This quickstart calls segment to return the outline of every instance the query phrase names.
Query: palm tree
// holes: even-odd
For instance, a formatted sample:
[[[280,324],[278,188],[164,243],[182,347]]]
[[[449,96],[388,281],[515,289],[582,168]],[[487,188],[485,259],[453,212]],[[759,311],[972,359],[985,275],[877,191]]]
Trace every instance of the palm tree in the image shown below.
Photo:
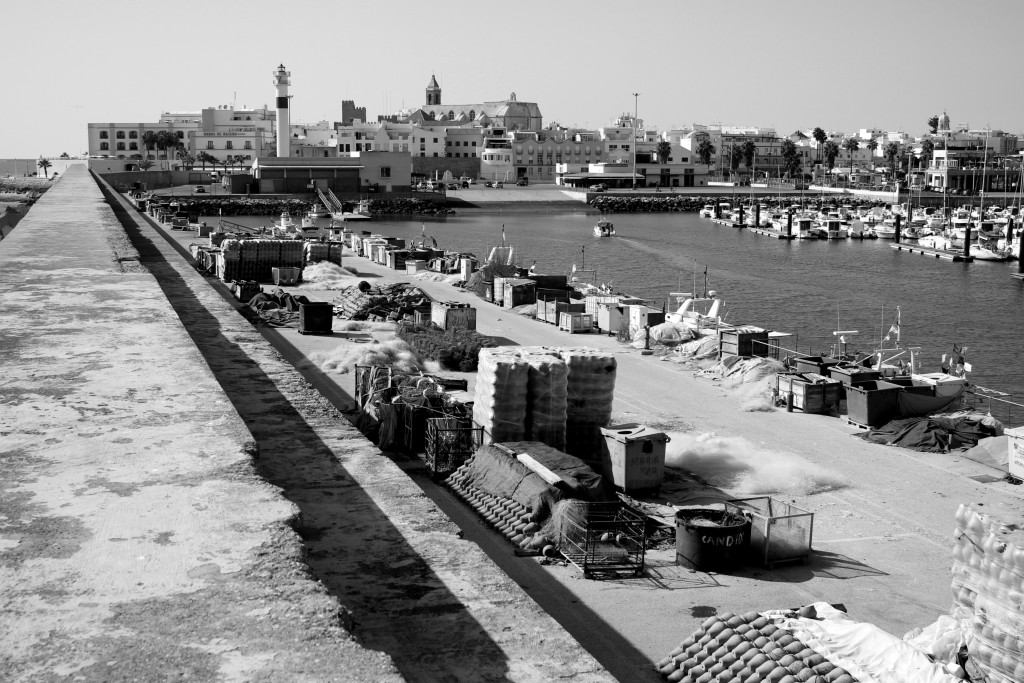
[[[699,144],[696,150],[697,157],[702,165],[709,166],[716,152],[715,146],[707,139],[703,139]]]
[[[753,165],[757,150],[756,142],[747,139],[739,148],[745,165],[748,170],[748,174],[751,174],[751,170]]]
[[[900,155],[900,146],[895,142],[889,142],[883,149],[883,156],[887,161],[889,168],[891,180],[895,180],[897,161]]]
[[[205,170],[206,164],[209,163],[213,165],[217,165],[217,159],[204,150],[198,153],[195,160],[202,165],[203,170]]]
[[[142,135],[141,140],[143,145],[149,153],[152,153],[153,149],[157,146],[158,136],[154,131],[145,131]]]
[[[659,163],[666,163],[671,153],[671,145],[668,141],[662,140],[657,144],[656,152],[659,159]]]
[[[179,145],[176,155],[177,159],[181,161],[186,170],[191,170],[195,162],[195,157],[189,153],[183,145]]]
[[[815,127],[812,132],[812,137],[817,143],[817,159],[820,161],[822,155],[824,142],[829,138],[826,133],[821,127]]]
[[[155,162],[148,158],[144,158],[139,161],[138,166],[141,171],[145,171],[152,167]]]
[[[878,141],[874,138],[872,138],[867,141],[866,145],[867,149],[871,152],[872,159],[871,164],[873,170],[874,166],[874,154],[878,147]]]
[[[800,173],[802,166],[796,144],[791,140],[783,140],[780,151],[783,161],[783,167],[790,178]]]
[[[822,153],[826,162],[826,164],[829,170],[833,169],[835,165],[835,160],[839,153],[840,149],[838,144],[832,140],[827,140],[822,147]]]
[[[934,144],[932,140],[925,139],[922,144],[921,159],[925,165],[929,165],[934,153]]]
[[[851,137],[843,141],[842,147],[847,150],[850,156],[850,175],[852,178],[853,172],[853,153],[859,149],[859,142],[857,138]]]
[[[37,162],[37,166],[43,170],[44,174],[44,178],[48,178],[47,170],[51,167],[51,163],[46,159],[41,157]]]

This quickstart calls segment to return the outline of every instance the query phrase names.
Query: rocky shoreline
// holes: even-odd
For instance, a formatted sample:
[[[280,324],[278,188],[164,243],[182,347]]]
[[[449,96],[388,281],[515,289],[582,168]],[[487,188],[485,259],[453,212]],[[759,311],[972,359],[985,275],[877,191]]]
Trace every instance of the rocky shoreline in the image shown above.
[[[201,198],[185,197],[177,198],[169,197],[179,203],[181,209],[191,214],[201,215],[242,216],[256,216],[275,215],[285,212],[295,215],[301,215],[311,209],[314,203],[306,200],[296,199],[270,199],[254,197]],[[398,198],[394,199],[373,199],[369,201],[369,210],[372,215],[406,214],[423,215],[441,215],[452,213],[451,209],[426,200],[410,198]],[[346,208],[354,208],[355,204],[346,202]]]

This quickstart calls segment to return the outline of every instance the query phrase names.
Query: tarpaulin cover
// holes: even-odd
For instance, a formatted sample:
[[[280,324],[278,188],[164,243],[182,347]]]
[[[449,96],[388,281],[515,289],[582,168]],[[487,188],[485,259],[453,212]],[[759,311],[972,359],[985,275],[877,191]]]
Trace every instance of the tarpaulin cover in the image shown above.
[[[959,679],[946,672],[941,664],[931,661],[926,655],[900,639],[869,623],[858,622],[827,604],[818,602],[813,605],[816,613],[814,618],[785,615],[781,619],[771,612],[763,613],[769,617],[776,617],[773,622],[781,629],[790,632],[797,639],[852,675],[857,681],[881,683],[956,683]]]
[[[894,420],[881,427],[856,435],[866,440],[926,452],[947,452],[951,450],[974,447],[981,439],[995,435],[995,428],[982,423],[980,418],[962,416],[955,418],[929,417],[917,417]]]
[[[510,442],[499,445],[493,444],[480,448],[466,466],[467,478],[464,483],[488,494],[512,499],[531,508],[539,520],[546,518],[555,503],[569,497],[587,500],[605,500],[602,478],[581,460],[538,442]],[[526,453],[570,483],[565,489],[551,485],[514,457],[509,455],[508,450],[515,454]]]
[[[924,417],[944,410],[955,403],[959,404],[962,395],[962,391],[950,396],[932,396],[909,393],[905,391],[899,393],[897,397],[897,415],[904,418],[917,417]]]

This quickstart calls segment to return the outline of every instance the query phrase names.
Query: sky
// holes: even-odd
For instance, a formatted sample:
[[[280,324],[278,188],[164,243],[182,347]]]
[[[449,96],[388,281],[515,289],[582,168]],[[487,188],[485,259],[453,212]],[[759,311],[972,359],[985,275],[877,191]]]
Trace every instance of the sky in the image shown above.
[[[8,66],[0,123],[0,158],[28,158],[85,152],[87,122],[155,122],[162,111],[193,111],[216,105],[274,106],[271,71],[281,62],[292,72],[292,122],[339,121],[343,98],[367,108],[368,118],[425,103],[425,85],[435,73],[446,105],[501,100],[515,92],[519,100],[538,103],[545,122],[596,129],[635,109],[648,128],[682,127],[693,123],[773,127],[782,135],[815,127],[852,133],[864,127],[924,134],[928,117],[947,111],[953,125],[1021,133],[1024,108],[1019,40],[1024,3],[1019,0],[857,0],[730,0],[726,2],[616,0],[440,3],[380,0],[210,2],[206,0],[50,0],[4,2],[3,61]]]

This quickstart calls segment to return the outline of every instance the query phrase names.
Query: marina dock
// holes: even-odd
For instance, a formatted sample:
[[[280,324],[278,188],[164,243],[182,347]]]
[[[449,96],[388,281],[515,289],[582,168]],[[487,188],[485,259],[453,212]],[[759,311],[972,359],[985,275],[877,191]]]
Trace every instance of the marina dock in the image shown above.
[[[795,234],[787,234],[775,230],[763,228],[748,228],[749,231],[759,235],[767,236],[773,238],[783,240],[791,240],[796,239],[797,235]]]
[[[974,258],[970,256],[965,256],[961,253],[955,253],[947,251],[933,249],[920,246],[901,243],[891,244],[891,248],[900,251],[906,251],[951,261],[958,262],[973,262]]]
[[[745,227],[742,223],[737,223],[728,219],[710,218],[711,222],[729,227],[738,228],[743,228]]]

